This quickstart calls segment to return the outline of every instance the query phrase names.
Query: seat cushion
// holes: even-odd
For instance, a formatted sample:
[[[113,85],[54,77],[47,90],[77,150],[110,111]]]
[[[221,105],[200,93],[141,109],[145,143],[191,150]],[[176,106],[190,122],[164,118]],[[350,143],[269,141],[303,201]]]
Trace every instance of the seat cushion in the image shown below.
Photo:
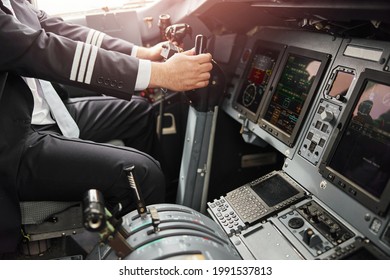
[[[71,202],[53,201],[24,201],[20,202],[21,216],[23,225],[32,224],[41,224],[46,220],[54,215],[64,211],[69,208],[81,203],[76,201]]]

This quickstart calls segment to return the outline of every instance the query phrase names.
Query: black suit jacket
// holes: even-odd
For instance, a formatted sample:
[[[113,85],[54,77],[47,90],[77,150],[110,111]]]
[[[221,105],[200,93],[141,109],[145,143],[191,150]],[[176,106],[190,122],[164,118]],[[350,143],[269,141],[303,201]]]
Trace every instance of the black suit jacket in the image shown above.
[[[14,251],[20,231],[20,213],[17,195],[18,169],[22,153],[25,148],[25,139],[30,130],[33,101],[31,92],[21,76],[43,79],[59,83],[82,87],[94,91],[126,99],[130,99],[133,92],[138,71],[139,60],[130,56],[133,44],[84,27],[66,23],[59,18],[51,17],[44,13],[33,8],[31,4],[24,0],[11,0],[12,5],[16,18],[5,8],[0,0],[0,173],[0,252]]]
[[[24,146],[23,142],[26,136],[27,128],[31,122],[31,115],[33,107],[32,96],[25,94],[29,90],[27,86],[23,85],[23,80],[18,76],[7,73],[0,73],[0,127],[1,131],[0,140],[0,150],[1,151],[0,162],[0,252],[13,252],[20,236],[20,211],[17,194],[15,187],[15,177],[17,173],[19,159]],[[9,104],[19,104],[16,106],[9,106]],[[1,85],[3,85],[3,89],[1,91]]]

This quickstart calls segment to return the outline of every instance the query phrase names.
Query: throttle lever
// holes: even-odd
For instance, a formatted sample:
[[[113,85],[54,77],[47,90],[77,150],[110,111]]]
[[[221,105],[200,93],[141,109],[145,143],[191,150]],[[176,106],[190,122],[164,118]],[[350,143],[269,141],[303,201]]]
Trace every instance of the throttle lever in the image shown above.
[[[207,45],[207,37],[201,34],[200,34],[196,36],[195,41],[195,51],[196,55],[204,53],[206,49]]]
[[[187,96],[188,96],[192,103],[192,106],[198,111],[203,112],[207,112],[209,108],[208,105],[209,94],[209,90],[208,87],[204,87],[206,88],[201,88],[187,92]],[[198,55],[203,53],[206,51],[207,43],[207,37],[203,35],[200,34],[196,36],[195,41],[195,54]]]

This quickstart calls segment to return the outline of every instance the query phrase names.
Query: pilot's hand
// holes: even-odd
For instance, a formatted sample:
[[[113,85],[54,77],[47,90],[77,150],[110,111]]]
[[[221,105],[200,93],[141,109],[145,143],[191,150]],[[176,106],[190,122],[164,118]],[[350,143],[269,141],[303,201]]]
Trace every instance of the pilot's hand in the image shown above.
[[[205,87],[208,85],[210,77],[210,72],[212,69],[212,56],[208,53],[196,55],[194,49],[182,53],[178,53],[174,55],[164,63],[152,63],[152,69],[149,87],[160,87],[169,89],[173,91],[185,91]]]
[[[138,47],[137,56],[138,58],[145,59],[153,61],[162,61],[163,57],[162,58],[161,54],[163,47],[167,42],[161,42],[149,48],[143,47]]]

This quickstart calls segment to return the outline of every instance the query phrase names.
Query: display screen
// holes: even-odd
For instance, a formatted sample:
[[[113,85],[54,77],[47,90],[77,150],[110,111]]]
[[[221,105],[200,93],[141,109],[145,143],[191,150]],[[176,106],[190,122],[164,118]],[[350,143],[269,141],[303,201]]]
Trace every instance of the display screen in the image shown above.
[[[264,119],[281,130],[286,134],[291,135],[301,114],[302,114],[304,105],[312,87],[314,81],[319,71],[321,65],[321,61],[308,57],[295,54],[289,54],[284,68],[279,79],[272,97],[265,114]]]
[[[270,207],[272,207],[290,198],[299,193],[300,192],[293,187],[289,183],[279,175],[277,174],[251,187],[260,198]]]
[[[376,82],[371,80],[367,80],[364,85],[359,99],[351,112],[351,115],[344,132],[329,164],[332,169],[353,182],[361,189],[379,199],[388,183],[390,174],[390,86],[382,83]]]
[[[352,82],[354,78],[354,74],[346,72],[340,71],[336,71],[336,76],[333,83],[331,88],[328,94],[329,96],[334,97],[345,96],[349,89]]]
[[[246,79],[242,86],[239,94],[237,98],[236,102],[250,112],[255,115],[260,105],[265,92],[267,86],[269,82],[276,62],[280,52],[276,50],[273,50],[262,47],[257,47],[256,51],[251,61],[249,69],[247,70]]]

